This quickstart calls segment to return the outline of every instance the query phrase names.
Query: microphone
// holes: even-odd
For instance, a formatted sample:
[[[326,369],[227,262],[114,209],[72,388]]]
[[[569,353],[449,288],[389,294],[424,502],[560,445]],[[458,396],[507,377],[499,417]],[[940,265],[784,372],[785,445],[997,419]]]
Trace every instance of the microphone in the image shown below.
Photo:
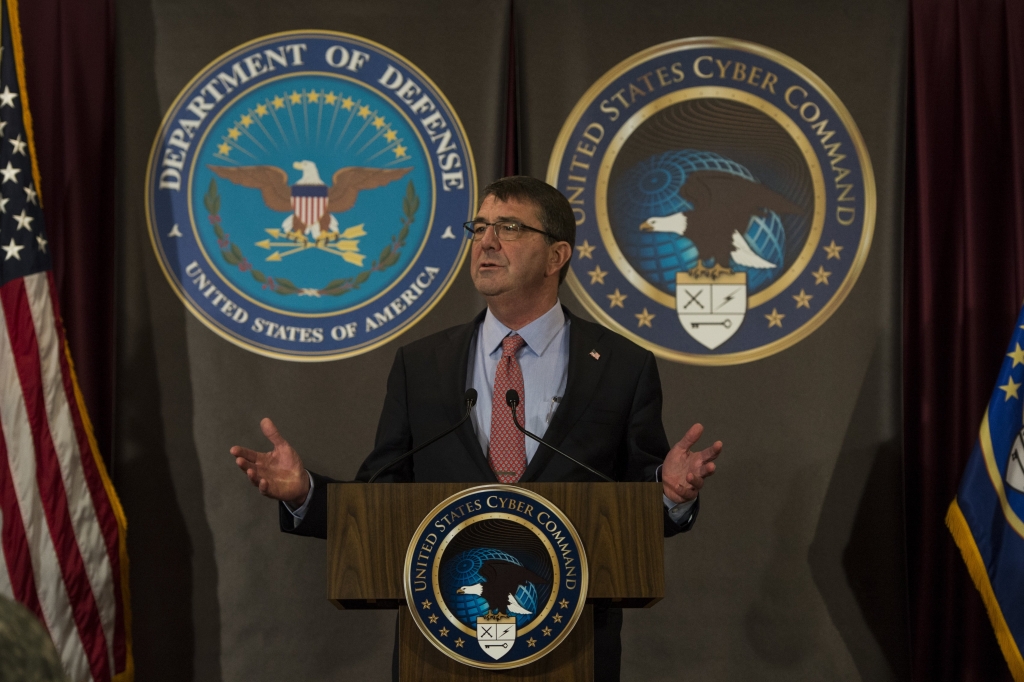
[[[373,483],[384,471],[401,462],[459,428],[470,416],[472,409],[476,404],[478,395],[475,389],[469,388],[464,395],[464,399],[466,406],[466,411],[463,417],[454,425],[450,428],[426,442],[405,453],[379,469],[371,476],[367,483]]]
[[[517,429],[525,435],[545,446],[574,463],[606,481],[614,483],[613,479],[583,463],[546,442],[539,437],[531,433],[519,424],[516,413],[520,398],[516,390],[510,388],[506,393],[506,403],[511,409],[513,422]]]

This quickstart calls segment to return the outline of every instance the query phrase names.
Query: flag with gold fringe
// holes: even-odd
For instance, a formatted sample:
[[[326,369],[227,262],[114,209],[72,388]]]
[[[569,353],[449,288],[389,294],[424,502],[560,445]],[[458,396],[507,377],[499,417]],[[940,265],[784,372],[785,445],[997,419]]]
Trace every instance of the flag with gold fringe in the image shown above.
[[[131,649],[126,520],[99,452],[76,379],[61,321],[43,215],[40,175],[36,161],[16,0],[0,0],[0,550],[0,592],[25,605],[46,626],[71,682],[132,682],[134,671]]]
[[[1024,496],[1024,394],[1021,388],[1024,383],[1024,309],[1021,310],[981,425],[979,436],[965,469],[956,497],[948,509],[946,521],[974,582],[984,601],[999,644],[1015,681],[1024,682],[1024,666],[1020,646],[1024,639]]]

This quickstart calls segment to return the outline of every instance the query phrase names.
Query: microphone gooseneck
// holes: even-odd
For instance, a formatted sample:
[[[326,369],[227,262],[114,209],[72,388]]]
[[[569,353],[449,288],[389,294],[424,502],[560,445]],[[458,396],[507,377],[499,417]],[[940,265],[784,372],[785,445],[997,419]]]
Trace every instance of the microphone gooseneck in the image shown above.
[[[377,470],[366,483],[372,483],[385,471],[439,440],[457,429],[470,417],[473,408],[477,401],[478,395],[475,389],[469,388],[464,395],[464,401],[466,405],[466,411],[464,415],[458,422],[448,429],[426,442],[405,453]]]
[[[506,393],[506,404],[511,408],[513,423],[520,432],[581,467],[602,479],[608,482],[615,482],[612,478],[598,471],[556,448],[539,437],[528,431],[518,422],[517,415],[517,408],[520,402],[520,398],[517,391],[513,389],[509,389]]]

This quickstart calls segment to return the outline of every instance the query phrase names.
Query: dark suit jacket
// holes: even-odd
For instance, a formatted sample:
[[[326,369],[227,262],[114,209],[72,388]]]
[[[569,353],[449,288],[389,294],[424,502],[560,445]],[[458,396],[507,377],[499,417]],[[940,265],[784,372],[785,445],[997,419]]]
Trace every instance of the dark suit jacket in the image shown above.
[[[662,392],[654,354],[599,325],[578,318],[563,308],[570,321],[567,389],[542,439],[618,481],[652,481],[669,448],[661,418]],[[375,447],[357,472],[357,480],[366,481],[377,469],[456,423],[464,414],[470,347],[484,316],[482,312],[471,322],[431,335],[399,349],[388,379],[387,392],[377,431]],[[469,419],[458,430],[380,476],[379,481],[497,483]],[[325,538],[327,533],[327,484],[334,480],[313,472],[314,492],[303,522],[297,527],[284,505],[280,505],[280,523],[283,532]],[[540,444],[521,481],[593,481],[596,477]],[[676,525],[665,513],[665,536],[689,530],[697,516],[699,499],[682,525]]]

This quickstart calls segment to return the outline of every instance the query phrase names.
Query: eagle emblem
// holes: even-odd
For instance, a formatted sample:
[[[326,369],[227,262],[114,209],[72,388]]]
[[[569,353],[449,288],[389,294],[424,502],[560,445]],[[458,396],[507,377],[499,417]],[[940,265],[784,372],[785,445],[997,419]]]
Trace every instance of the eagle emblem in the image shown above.
[[[358,252],[358,238],[366,235],[362,224],[341,231],[335,214],[342,214],[354,206],[360,192],[385,186],[407,174],[412,167],[389,169],[350,166],[339,169],[332,175],[332,184],[328,187],[321,177],[315,163],[306,159],[293,162],[293,168],[300,171],[303,175],[290,186],[287,172],[278,167],[269,165],[245,166],[231,166],[207,165],[216,175],[235,184],[260,191],[264,204],[272,211],[290,214],[282,221],[280,230],[271,228],[266,230],[273,238],[291,240],[282,244],[265,240],[255,244],[262,248],[286,247],[286,251],[276,251],[269,260],[279,260],[284,256],[314,247],[324,250],[336,249],[338,255],[352,264],[362,267],[365,256]]]
[[[532,583],[536,586],[550,582],[523,566],[506,561],[492,560],[483,563],[479,571],[483,580],[475,584],[461,587],[457,590],[457,594],[472,594],[481,596],[488,604],[489,613],[499,614],[505,608],[509,614],[531,615],[534,613],[518,602],[516,596],[521,586]]]
[[[770,211],[777,213],[799,213],[802,209],[764,185],[741,175],[719,171],[695,171],[688,174],[677,194],[693,208],[667,215],[650,217],[639,226],[640,231],[673,233],[691,240],[700,255],[695,266],[686,273],[676,272],[676,309],[683,328],[694,339],[711,351],[720,346],[738,331],[747,311],[747,272],[734,272],[732,264],[759,270],[775,269],[777,265],[755,253],[744,236],[753,216],[763,216]],[[705,263],[712,260],[714,264],[709,268]]]
[[[681,211],[665,216],[652,216],[639,226],[640,231],[668,232],[687,237],[694,243],[702,260],[714,259],[714,266],[708,269],[700,260],[690,273],[693,277],[709,276],[713,278],[732,273],[730,258],[738,265],[759,269],[773,269],[776,265],[756,254],[743,236],[750,222],[752,215],[770,210],[779,213],[800,213],[802,209],[762,184],[734,174],[720,171],[696,171],[689,174],[677,193],[693,207],[691,211]]]

